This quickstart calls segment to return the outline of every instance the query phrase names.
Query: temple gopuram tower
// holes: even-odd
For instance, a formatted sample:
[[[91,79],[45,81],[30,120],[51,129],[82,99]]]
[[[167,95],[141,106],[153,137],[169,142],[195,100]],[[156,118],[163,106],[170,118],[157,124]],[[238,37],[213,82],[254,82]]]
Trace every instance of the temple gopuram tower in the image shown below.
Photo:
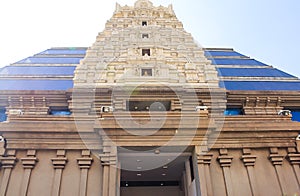
[[[61,195],[100,196],[154,196],[275,195],[300,195],[300,143],[298,137],[300,130],[300,79],[228,48],[206,48],[199,46],[190,33],[186,32],[181,22],[177,19],[172,6],[156,6],[148,0],[137,0],[133,6],[122,6],[117,3],[113,15],[107,22],[103,31],[98,34],[92,46],[72,48],[68,47],[52,48],[0,69],[0,196],[11,195],[34,195],[57,196]]]

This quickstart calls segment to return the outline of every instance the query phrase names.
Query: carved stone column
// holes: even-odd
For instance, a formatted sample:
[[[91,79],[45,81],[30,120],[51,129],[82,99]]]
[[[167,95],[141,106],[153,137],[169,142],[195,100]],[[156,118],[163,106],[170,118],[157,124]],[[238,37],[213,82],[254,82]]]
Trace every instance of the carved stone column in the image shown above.
[[[101,163],[103,167],[103,191],[102,196],[116,196],[117,192],[117,176],[118,178],[117,171],[117,148],[114,146],[105,146],[103,150],[103,154],[100,154],[100,157]]]
[[[300,189],[300,153],[297,153],[297,152],[295,148],[289,148],[288,151],[287,159],[288,159],[293,168],[295,175],[296,176],[299,187]]]
[[[211,181],[210,166],[213,154],[204,152],[198,152],[197,147],[196,148],[197,155],[198,173],[200,182],[200,186],[201,196],[206,196],[206,195],[210,196],[213,195],[213,190]]]
[[[219,163],[223,170],[223,174],[225,182],[227,195],[229,196],[234,195],[232,179],[231,178],[231,174],[230,169],[233,157],[228,155],[228,150],[226,149],[220,149],[219,152],[220,152],[220,156],[218,158]]]
[[[190,191],[189,187],[191,186],[192,182],[191,171],[190,164],[189,160],[186,160],[185,163],[185,169],[186,185],[187,195],[190,195]]]
[[[67,158],[65,156],[65,150],[57,150],[57,157],[51,159],[52,161],[53,166],[55,170],[52,187],[52,196],[59,196],[60,194],[60,190],[61,180],[63,169],[64,169],[67,162]]]
[[[81,171],[80,179],[79,196],[86,196],[87,190],[87,184],[88,176],[88,172],[92,164],[93,159],[90,156],[91,152],[88,150],[82,150],[82,158],[78,158],[77,160],[79,167]]]
[[[270,157],[269,155],[270,160],[274,166],[276,171],[277,178],[283,195],[287,193],[287,191],[284,184],[283,173],[282,168],[283,160],[284,156],[279,154],[278,152],[278,148],[271,148],[270,151]]]
[[[14,150],[8,150],[5,157],[1,156],[0,159],[1,167],[3,168],[4,172],[0,186],[0,196],[5,196],[7,191],[7,189],[9,182],[11,174],[11,172],[14,167],[17,160],[16,156],[16,151]]]
[[[21,162],[23,166],[24,170],[24,172],[21,186],[20,193],[21,196],[26,196],[27,194],[32,169],[35,167],[36,163],[39,160],[36,157],[36,150],[28,150],[27,153],[27,157],[23,158],[21,158]]]
[[[253,196],[259,195],[259,191],[256,182],[256,178],[254,170],[255,162],[257,157],[253,155],[251,155],[251,150],[249,149],[243,149],[243,156],[241,158],[247,170],[247,172],[250,184],[251,191]]]

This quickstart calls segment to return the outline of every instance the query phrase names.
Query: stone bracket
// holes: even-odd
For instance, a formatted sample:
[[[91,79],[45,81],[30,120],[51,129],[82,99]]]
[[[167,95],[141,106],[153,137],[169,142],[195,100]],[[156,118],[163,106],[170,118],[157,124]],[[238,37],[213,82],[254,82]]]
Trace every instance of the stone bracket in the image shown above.
[[[12,169],[15,165],[18,159],[17,159],[15,155],[16,155],[16,151],[14,150],[9,150],[8,152],[7,150],[7,155],[5,156],[0,156],[0,161],[2,169],[3,168],[10,168]]]
[[[57,156],[56,158],[52,158],[51,160],[54,167],[54,169],[64,169],[65,166],[68,160],[65,156],[65,151],[63,150],[58,150],[57,152]]]
[[[201,155],[199,155],[197,153],[197,163],[200,164],[205,164],[210,165],[211,163],[211,159],[212,161],[213,154],[209,153]]]
[[[253,155],[251,155],[251,150],[249,149],[243,149],[243,157],[242,155],[241,159],[246,167],[249,166],[254,166],[256,161],[257,156]]]
[[[294,165],[300,165],[300,154],[288,154],[287,157],[291,164]]]
[[[33,169],[38,161],[39,160],[35,157],[36,155],[36,151],[34,150],[28,150],[27,153],[27,157],[23,158],[20,159],[22,163],[23,167],[23,168],[28,169]]]
[[[223,167],[230,167],[232,162],[233,157],[232,156],[228,156],[228,152],[227,149],[220,149],[220,156],[217,158],[222,168]]]
[[[271,150],[271,153],[269,157],[270,160],[274,166],[277,165],[282,165],[283,163],[284,156],[283,155],[279,155],[277,149],[276,152]]]
[[[112,154],[100,154],[100,158],[102,165],[116,165],[117,161],[117,159],[116,155]]]
[[[90,157],[90,151],[88,150],[83,150],[82,152],[82,156],[81,158],[77,158],[77,162],[79,166],[80,169],[89,169],[91,167],[93,160],[94,159]]]
[[[255,164],[255,162],[257,157],[253,155],[243,155],[241,158],[241,159],[245,165],[246,166],[254,166]]]
[[[36,164],[38,161],[39,160],[35,157],[27,157],[25,158],[21,158],[21,163],[22,161],[23,168],[30,169],[34,168]]]
[[[17,158],[15,157],[0,157],[0,161],[2,168],[12,168],[14,167],[16,162],[17,162]]]

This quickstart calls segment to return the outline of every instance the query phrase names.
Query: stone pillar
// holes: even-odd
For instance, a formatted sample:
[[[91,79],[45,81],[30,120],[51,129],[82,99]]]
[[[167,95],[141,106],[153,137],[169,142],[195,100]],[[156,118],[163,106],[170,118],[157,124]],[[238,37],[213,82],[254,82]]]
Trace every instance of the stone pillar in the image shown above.
[[[281,191],[283,195],[287,193],[287,191],[284,184],[284,180],[282,167],[283,161],[284,156],[279,154],[278,152],[278,148],[271,148],[270,151],[270,157],[269,155],[270,160],[275,168],[277,177],[280,187]]]
[[[198,173],[199,177],[200,185],[201,196],[207,196],[205,195],[212,196],[213,194],[213,190],[211,181],[210,166],[212,158],[213,155],[211,153],[199,152],[197,155]],[[196,151],[197,153],[197,148],[196,147]]]
[[[288,153],[287,157],[289,161],[292,166],[298,183],[300,189],[300,154],[298,153],[297,152],[295,148],[290,148],[288,149]]]
[[[117,148],[114,146],[105,146],[103,149],[103,154],[100,154],[100,157],[101,163],[103,167],[103,191],[102,196],[116,196],[117,194],[117,180],[118,176],[117,167]]]
[[[255,162],[257,157],[253,155],[251,155],[251,150],[249,149],[243,149],[243,156],[241,158],[247,170],[248,177],[250,184],[251,191],[253,196],[255,196],[259,195],[259,191],[257,186],[255,173],[254,170]]]
[[[79,192],[79,196],[86,196],[87,192],[87,186],[88,176],[88,172],[92,164],[93,159],[90,156],[91,152],[88,150],[82,150],[82,157],[77,159],[78,164],[81,171],[80,180]]]
[[[1,156],[0,159],[1,167],[3,168],[4,172],[0,186],[0,196],[5,196],[7,191],[8,186],[11,174],[11,172],[14,167],[17,160],[16,156],[16,151],[14,150],[8,150],[5,157]]]
[[[234,195],[233,185],[231,175],[230,169],[233,157],[228,155],[228,150],[226,149],[220,149],[219,151],[220,153],[220,157],[219,155],[218,160],[219,162],[221,167],[222,167],[225,184],[227,195],[230,196]]]
[[[21,186],[20,193],[21,196],[26,196],[27,194],[28,189],[30,180],[31,173],[33,168],[35,167],[36,163],[39,160],[36,157],[36,150],[28,150],[27,153],[27,157],[23,158],[21,158],[21,162],[23,166],[24,170],[24,172]]]
[[[66,151],[64,150],[57,150],[57,157],[51,159],[52,161],[53,166],[55,170],[52,186],[52,191],[51,196],[58,196],[60,195],[60,191],[61,181],[63,169],[64,169],[67,162],[67,158],[65,157]]]
[[[184,187],[183,185],[184,189],[184,193],[186,193],[183,195],[187,196],[186,195],[188,196],[188,187],[187,182],[186,173],[184,170],[182,173],[182,180]]]
[[[121,180],[121,164],[119,161],[117,171],[117,196],[120,196],[121,192],[120,194]]]
[[[192,183],[191,170],[189,160],[186,160],[185,163],[185,169],[186,185],[187,191],[188,195],[192,194],[190,192],[190,187]]]

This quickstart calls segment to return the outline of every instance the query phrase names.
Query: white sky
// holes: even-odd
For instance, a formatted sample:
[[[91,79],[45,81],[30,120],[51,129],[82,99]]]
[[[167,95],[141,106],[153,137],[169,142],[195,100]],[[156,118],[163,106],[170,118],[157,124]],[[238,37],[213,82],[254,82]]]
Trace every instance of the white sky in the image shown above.
[[[241,53],[298,76],[300,76],[300,71],[298,62],[300,39],[300,1],[296,0],[287,0],[285,1],[275,0],[174,0],[151,0],[156,5],[167,5],[172,3],[178,18],[182,21],[186,30],[191,33],[196,40],[204,47],[231,47]],[[10,64],[47,49],[53,47],[63,46],[70,47],[90,46],[95,40],[97,34],[103,30],[106,21],[111,17],[115,7],[116,0],[54,0],[50,1],[42,0],[2,0],[0,3],[0,67]],[[117,0],[122,5],[133,5],[135,0]]]

